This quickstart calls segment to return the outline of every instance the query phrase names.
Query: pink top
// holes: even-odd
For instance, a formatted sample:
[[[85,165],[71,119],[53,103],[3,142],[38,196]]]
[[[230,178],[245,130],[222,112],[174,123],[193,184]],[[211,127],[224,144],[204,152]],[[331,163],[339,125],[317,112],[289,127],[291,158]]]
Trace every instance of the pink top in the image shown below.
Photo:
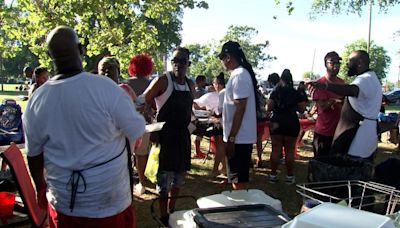
[[[128,84],[122,83],[118,85],[120,86],[119,87],[123,89],[131,98],[134,103],[137,97],[136,93],[134,91]]]
[[[315,128],[315,132],[321,135],[328,136],[333,136],[335,132],[336,127],[340,118],[341,109],[341,105],[337,104],[332,105],[330,109],[324,110],[317,105],[317,110],[318,116],[316,122]],[[331,92],[326,90],[320,89],[316,89],[312,95],[312,99],[316,101],[321,100],[338,99],[343,97]],[[340,84],[344,84],[343,80],[337,77],[334,78],[330,83]],[[326,76],[319,78],[318,82],[325,83],[327,80]]]
[[[129,85],[125,83],[121,83],[120,85],[119,83],[119,87],[123,89],[131,98],[134,103],[137,97],[136,93],[134,91]],[[132,144],[131,147],[133,147],[135,149],[139,148],[142,142],[142,137],[139,137],[134,143],[130,143]]]

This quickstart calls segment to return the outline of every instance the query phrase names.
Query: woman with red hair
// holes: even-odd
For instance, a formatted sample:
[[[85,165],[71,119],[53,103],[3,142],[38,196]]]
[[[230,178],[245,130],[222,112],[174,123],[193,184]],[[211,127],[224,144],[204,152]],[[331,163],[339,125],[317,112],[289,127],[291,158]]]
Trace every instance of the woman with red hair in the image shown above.
[[[146,89],[150,83],[149,75],[153,72],[153,67],[154,65],[151,56],[145,53],[134,56],[131,60],[128,68],[128,72],[131,77],[125,81],[134,91],[138,96],[136,104],[140,103],[144,104],[144,101],[141,97],[141,96]],[[135,187],[135,194],[140,195],[144,193],[145,189],[143,185],[145,178],[144,173],[147,162],[148,156],[150,149],[150,134],[146,132],[143,136],[141,145],[135,151],[136,167],[138,172],[139,178],[139,183]],[[142,100],[143,102],[139,102]]]

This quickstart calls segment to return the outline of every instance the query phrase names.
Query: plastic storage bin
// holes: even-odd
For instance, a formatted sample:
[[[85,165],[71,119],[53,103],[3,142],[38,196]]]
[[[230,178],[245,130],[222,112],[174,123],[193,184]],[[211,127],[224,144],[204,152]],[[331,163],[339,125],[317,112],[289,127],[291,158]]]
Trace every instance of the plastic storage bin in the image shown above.
[[[0,217],[7,217],[12,215],[13,213],[14,206],[15,200],[15,195],[11,193],[7,192],[0,192]]]

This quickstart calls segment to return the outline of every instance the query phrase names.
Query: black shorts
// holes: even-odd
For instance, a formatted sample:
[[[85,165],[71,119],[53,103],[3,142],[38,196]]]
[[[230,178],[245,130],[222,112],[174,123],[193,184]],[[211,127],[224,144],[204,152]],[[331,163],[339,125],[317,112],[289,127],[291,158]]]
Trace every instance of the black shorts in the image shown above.
[[[251,157],[253,146],[253,144],[235,144],[235,152],[233,157],[229,159],[227,159],[227,171],[228,179],[229,183],[247,183],[249,180],[249,172]]]
[[[299,135],[300,129],[300,124],[298,119],[296,115],[293,119],[293,117],[290,117],[286,118],[286,116],[279,116],[272,119],[271,120],[269,124],[270,134],[271,135],[281,135],[285,136],[296,137]]]

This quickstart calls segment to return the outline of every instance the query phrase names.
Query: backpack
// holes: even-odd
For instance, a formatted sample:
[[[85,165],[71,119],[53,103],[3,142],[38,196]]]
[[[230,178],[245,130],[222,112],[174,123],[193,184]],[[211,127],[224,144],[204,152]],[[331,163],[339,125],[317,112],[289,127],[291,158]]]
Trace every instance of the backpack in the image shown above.
[[[5,99],[0,106],[0,145],[7,145],[11,142],[20,143],[24,143],[24,138],[22,128],[22,116],[21,107],[17,104],[15,100],[11,99]]]
[[[263,121],[268,119],[268,115],[265,107],[267,103],[267,99],[265,97],[262,93],[258,92],[259,93],[255,95],[258,96],[258,104],[256,104],[256,115],[257,121]]]

